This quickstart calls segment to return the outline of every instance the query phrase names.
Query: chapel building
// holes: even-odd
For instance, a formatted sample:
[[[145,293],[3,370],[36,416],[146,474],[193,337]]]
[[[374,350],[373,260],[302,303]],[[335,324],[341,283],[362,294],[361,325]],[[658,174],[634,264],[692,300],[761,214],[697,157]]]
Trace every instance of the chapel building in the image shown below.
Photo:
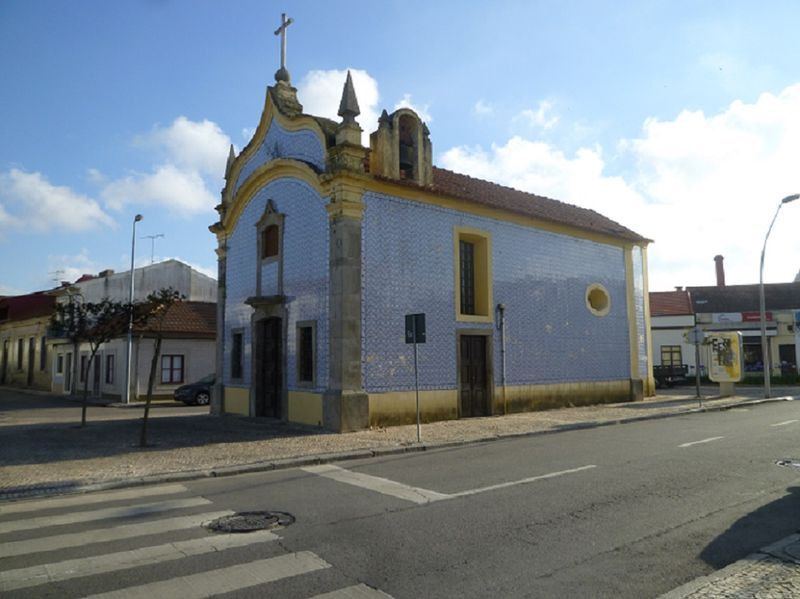
[[[237,156],[231,146],[217,222],[210,227],[218,242],[217,388],[211,403],[213,412],[273,417],[343,431],[415,422],[417,382],[423,421],[494,415],[569,405],[635,400],[653,392],[647,280],[647,247],[649,240],[598,213],[433,166],[429,128],[412,109],[383,112],[366,148],[362,146],[358,104],[349,72],[339,108],[340,122],[305,114],[284,67],[267,90],[263,114],[251,141]],[[406,317],[425,313],[425,342],[418,345],[418,373],[415,380],[413,345],[406,343]]]

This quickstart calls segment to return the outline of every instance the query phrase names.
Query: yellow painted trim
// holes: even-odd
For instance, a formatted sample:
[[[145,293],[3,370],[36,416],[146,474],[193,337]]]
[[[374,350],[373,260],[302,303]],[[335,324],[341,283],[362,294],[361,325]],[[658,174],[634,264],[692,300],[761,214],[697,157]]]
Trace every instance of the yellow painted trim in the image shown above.
[[[245,416],[250,416],[250,389],[248,388],[225,386],[223,389],[223,413],[237,414]]]
[[[633,249],[632,245],[625,246],[624,254],[626,289],[628,326],[629,326],[630,365],[631,379],[640,379],[638,360],[638,326],[636,318],[635,305],[635,291],[632,253]]]
[[[491,233],[487,231],[473,228],[454,226],[453,231],[454,287],[456,320],[462,322],[471,322],[492,323],[494,318],[492,267],[492,240]],[[464,314],[460,312],[461,303],[460,298],[460,240],[472,242],[475,246],[475,287],[476,309],[477,314],[473,315]]]
[[[312,169],[303,163],[286,159],[278,159],[260,166],[239,190],[225,215],[222,226],[217,232],[218,238],[233,231],[243,211],[253,197],[265,186],[277,180],[284,178],[297,178],[310,185],[321,197],[325,197],[324,190],[320,184],[318,178]]]
[[[650,396],[655,395],[655,381],[653,373],[653,350],[652,335],[651,318],[649,300],[649,272],[647,252],[647,246],[641,246],[642,258],[643,278],[645,314],[645,325],[646,344],[648,359],[648,364],[647,383],[644,391],[646,396]]]
[[[569,406],[590,405],[631,401],[631,384],[629,380],[616,380],[614,381],[594,381],[537,385],[519,385],[507,387],[507,393],[508,413],[516,413],[530,411],[544,410]]]
[[[587,309],[594,315],[600,317],[606,316],[610,312],[612,300],[608,291],[601,283],[593,283],[587,287],[585,295],[585,301]],[[590,296],[596,291],[598,291],[605,295],[605,300],[606,304],[605,307],[599,310],[594,307],[590,300]]]
[[[370,426],[381,426],[405,424],[410,424],[416,422],[416,395],[414,391],[401,391],[382,393],[370,393],[368,397]],[[446,390],[426,390],[420,391],[420,404],[421,420],[426,423],[440,420],[457,419],[458,415],[457,401],[458,397],[457,390],[453,389]]]
[[[231,168],[222,201],[227,202],[234,200],[234,189],[244,166],[252,156],[256,153],[263,142],[273,121],[277,121],[280,126],[286,130],[294,132],[302,130],[311,130],[319,137],[322,148],[326,149],[325,135],[318,123],[313,117],[304,114],[293,117],[286,117],[279,111],[272,100],[272,96],[268,87],[265,97],[264,107],[259,123],[251,140],[235,159]]]
[[[322,395],[308,392],[292,391],[288,391],[288,421],[315,426],[321,426],[323,419],[323,400]]]
[[[439,207],[477,216],[499,220],[548,232],[624,248],[629,246],[633,242],[610,235],[598,233],[513,213],[456,198],[434,194],[424,188],[418,188],[400,184],[394,184],[390,181],[370,179],[364,192],[377,193]]]

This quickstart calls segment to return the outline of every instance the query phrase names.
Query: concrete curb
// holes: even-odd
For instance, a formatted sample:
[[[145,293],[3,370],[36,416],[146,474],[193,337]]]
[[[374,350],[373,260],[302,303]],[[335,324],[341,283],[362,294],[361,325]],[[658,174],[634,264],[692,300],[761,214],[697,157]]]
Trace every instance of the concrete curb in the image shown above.
[[[302,456],[227,466],[212,469],[169,472],[139,477],[79,483],[71,483],[14,487],[0,491],[0,502],[68,494],[77,494],[130,487],[177,482],[261,472],[343,461],[398,455],[440,449],[462,447],[503,440],[509,440],[617,425],[663,419],[697,413],[725,411],[744,406],[795,400],[795,396],[783,396],[774,398],[748,399],[726,405],[698,407],[669,413],[653,414],[603,421],[578,422],[544,430],[517,432],[470,440],[382,447]]]
[[[706,576],[699,577],[658,597],[657,599],[683,599],[701,591],[707,587],[712,588],[720,586],[722,582],[730,578],[736,577],[748,570],[758,563],[771,558],[777,559],[787,563],[797,564],[799,562],[784,551],[787,546],[797,544],[800,540],[800,534],[793,534],[752,553],[729,565]]]

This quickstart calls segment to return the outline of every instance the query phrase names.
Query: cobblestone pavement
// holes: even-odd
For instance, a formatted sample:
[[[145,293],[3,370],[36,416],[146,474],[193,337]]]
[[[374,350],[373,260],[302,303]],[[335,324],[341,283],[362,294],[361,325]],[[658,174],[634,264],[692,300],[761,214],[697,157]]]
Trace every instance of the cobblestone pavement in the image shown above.
[[[422,424],[422,443],[417,443],[415,425],[379,428],[344,434],[332,434],[315,427],[298,426],[267,419],[207,415],[207,408],[162,404],[152,410],[148,438],[151,445],[142,449],[138,443],[142,413],[141,407],[91,406],[86,427],[80,429],[80,405],[74,399],[44,394],[28,394],[0,387],[0,501],[49,493],[63,493],[160,481],[219,475],[398,452],[483,441],[519,435],[541,434],[583,427],[611,425],[702,410],[725,409],[759,401],[760,389],[739,388],[737,397],[704,399],[701,408],[692,388],[676,389],[642,402],[614,404]],[[790,537],[737,563],[672,591],[661,599],[773,599],[800,596],[800,537]],[[773,389],[773,396],[788,398],[798,389]],[[703,388],[702,393],[707,398],[715,388]],[[794,552],[783,550],[797,546]]]

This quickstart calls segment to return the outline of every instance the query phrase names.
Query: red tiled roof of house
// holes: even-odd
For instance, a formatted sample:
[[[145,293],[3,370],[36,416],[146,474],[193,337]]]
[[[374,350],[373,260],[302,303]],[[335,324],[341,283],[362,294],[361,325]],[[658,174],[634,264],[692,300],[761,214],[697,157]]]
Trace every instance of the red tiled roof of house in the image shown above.
[[[468,176],[433,166],[433,184],[431,190],[437,193],[530,217],[589,231],[637,242],[649,240],[591,209],[582,208],[559,201]]]
[[[693,315],[693,310],[690,295],[688,291],[680,290],[665,292],[649,292],[650,310],[651,316],[670,316]]]
[[[184,301],[173,304],[164,318],[162,329],[164,334],[170,336],[213,338],[216,334],[216,303],[207,302]],[[137,331],[147,334],[149,326],[135,327]]]
[[[35,293],[17,296],[9,296],[0,299],[0,320],[22,320],[46,316],[50,316],[53,312],[55,304],[55,297],[48,295],[43,292],[37,292]]]

